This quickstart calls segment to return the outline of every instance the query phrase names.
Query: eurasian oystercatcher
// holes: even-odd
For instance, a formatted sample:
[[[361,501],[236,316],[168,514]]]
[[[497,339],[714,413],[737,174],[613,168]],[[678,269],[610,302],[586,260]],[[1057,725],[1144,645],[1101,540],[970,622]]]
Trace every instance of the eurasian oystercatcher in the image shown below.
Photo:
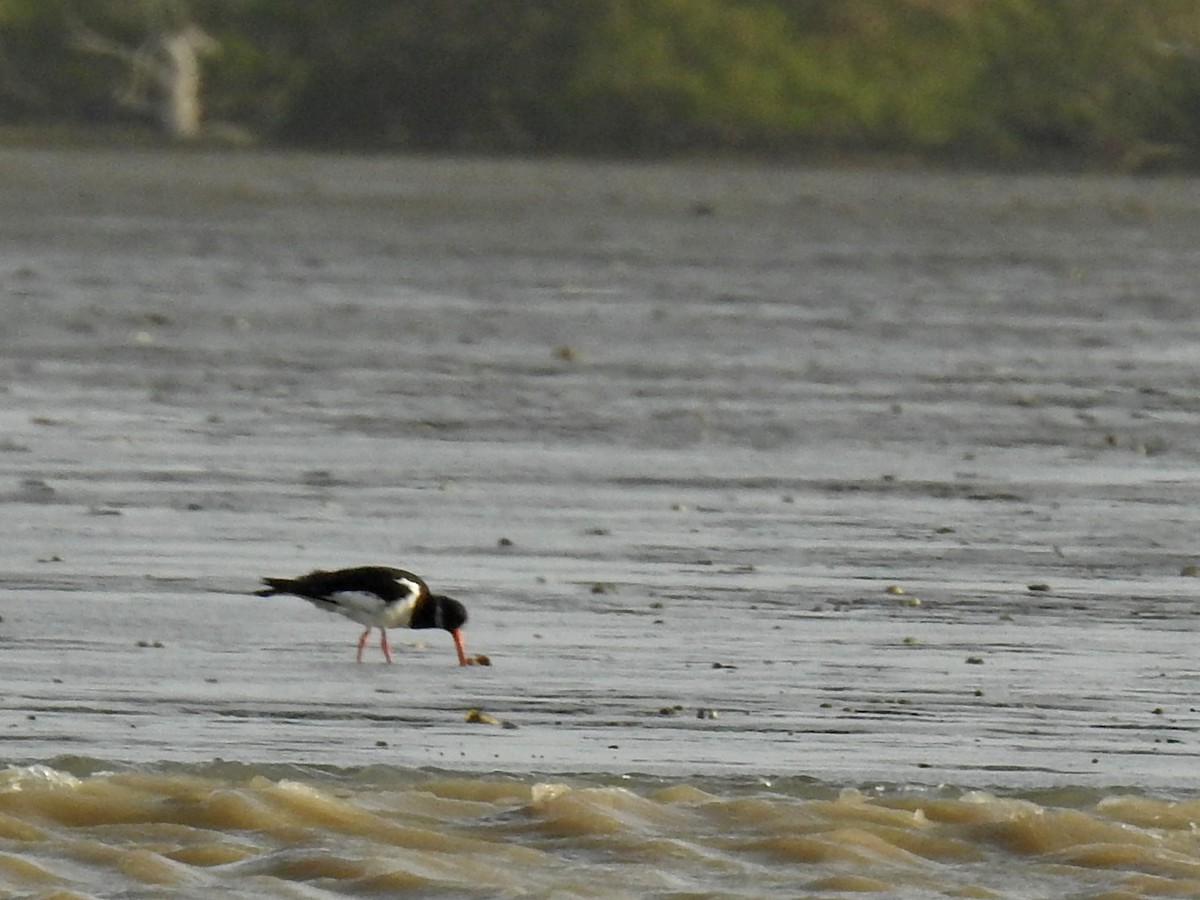
[[[460,665],[469,665],[460,628],[468,621],[465,607],[455,599],[433,594],[421,578],[405,570],[381,566],[364,566],[331,571],[317,570],[296,578],[262,578],[267,587],[254,592],[258,596],[286,594],[302,597],[321,609],[342,615],[366,627],[358,642],[357,662],[361,662],[364,648],[372,628],[379,627],[381,634],[380,645],[388,662],[392,662],[386,628],[406,627],[415,629],[440,628],[449,631],[454,640]]]

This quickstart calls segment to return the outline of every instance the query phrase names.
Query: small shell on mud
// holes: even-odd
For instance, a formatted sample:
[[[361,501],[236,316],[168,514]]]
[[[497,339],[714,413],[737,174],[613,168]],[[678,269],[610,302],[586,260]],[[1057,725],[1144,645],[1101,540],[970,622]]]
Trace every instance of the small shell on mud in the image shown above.
[[[469,723],[479,724],[496,725],[498,726],[503,724],[501,720],[491,715],[476,708],[472,708],[467,711],[465,717],[465,721]]]
[[[471,709],[467,711],[465,718],[466,722],[470,723],[490,725],[495,725],[507,730],[515,730],[519,728],[517,724],[508,720],[502,720],[478,709]]]
[[[897,584],[890,584],[884,589],[886,593],[893,595],[902,595],[906,594],[905,588]]]

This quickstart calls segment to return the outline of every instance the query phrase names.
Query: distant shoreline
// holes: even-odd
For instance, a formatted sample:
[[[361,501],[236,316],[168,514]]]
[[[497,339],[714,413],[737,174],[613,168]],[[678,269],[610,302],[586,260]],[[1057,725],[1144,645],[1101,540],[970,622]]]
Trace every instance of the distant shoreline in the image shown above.
[[[48,149],[131,149],[176,152],[226,150],[269,153],[310,152],[320,155],[359,154],[366,156],[474,157],[498,159],[593,159],[607,161],[684,161],[752,163],[898,171],[976,171],[992,173],[1050,173],[1148,175],[1187,175],[1200,173],[1200,167],[1189,162],[1182,151],[1165,145],[1144,144],[1089,154],[1057,151],[1027,152],[1005,159],[979,152],[889,150],[825,145],[798,146],[794,151],[752,151],[719,147],[656,153],[568,152],[559,150],[521,151],[495,147],[429,149],[402,145],[385,146],[352,141],[315,143],[264,140],[237,126],[217,125],[192,142],[177,142],[153,127],[134,125],[91,125],[63,122],[0,126],[0,148]]]

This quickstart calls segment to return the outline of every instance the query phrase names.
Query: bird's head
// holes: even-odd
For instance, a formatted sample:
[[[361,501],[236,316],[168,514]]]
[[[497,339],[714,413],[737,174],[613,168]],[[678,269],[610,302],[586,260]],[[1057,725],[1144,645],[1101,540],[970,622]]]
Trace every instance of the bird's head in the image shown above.
[[[468,616],[466,608],[461,602],[446,596],[433,596],[431,599],[435,602],[435,627],[442,628],[453,633],[467,623]]]
[[[468,665],[469,661],[465,650],[461,629],[468,617],[465,605],[450,597],[430,594],[427,598],[414,612],[410,627],[415,629],[424,628],[439,628],[450,632],[454,640],[460,665]]]

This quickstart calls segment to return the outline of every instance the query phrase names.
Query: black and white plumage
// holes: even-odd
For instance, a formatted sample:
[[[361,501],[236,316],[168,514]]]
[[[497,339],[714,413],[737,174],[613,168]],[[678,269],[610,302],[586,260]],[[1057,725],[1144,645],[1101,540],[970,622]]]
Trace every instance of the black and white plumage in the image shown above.
[[[258,597],[286,594],[302,597],[321,609],[339,614],[364,626],[365,630],[358,641],[357,661],[361,662],[365,645],[372,628],[379,628],[381,633],[380,645],[388,662],[392,662],[386,629],[404,627],[416,629],[440,628],[448,631],[453,637],[460,665],[468,665],[461,630],[467,619],[466,607],[453,598],[433,594],[421,578],[405,570],[381,566],[364,566],[331,571],[317,570],[296,578],[262,578],[267,587],[254,592]]]

